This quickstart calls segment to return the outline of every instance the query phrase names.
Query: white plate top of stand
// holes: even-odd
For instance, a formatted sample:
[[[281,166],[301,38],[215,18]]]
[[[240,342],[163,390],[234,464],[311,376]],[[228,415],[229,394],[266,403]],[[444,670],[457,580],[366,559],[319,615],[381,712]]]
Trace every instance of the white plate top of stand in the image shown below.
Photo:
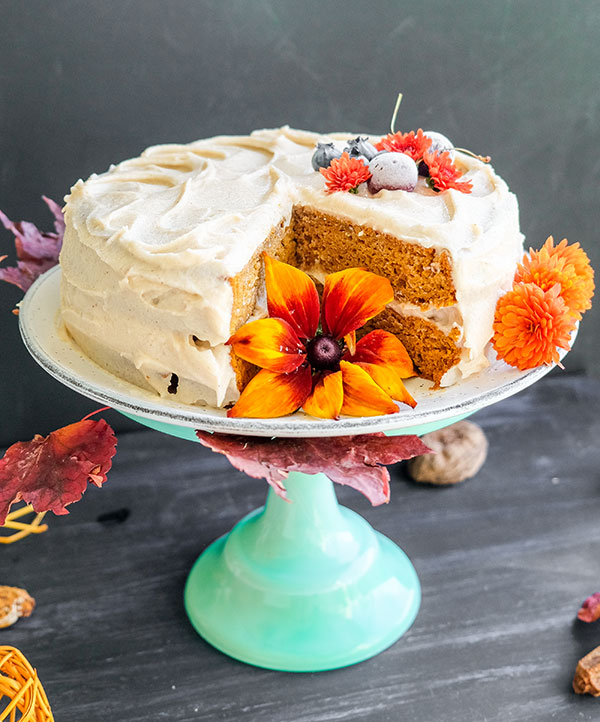
[[[452,386],[438,390],[431,390],[432,382],[416,378],[407,380],[406,386],[417,401],[416,409],[402,405],[396,414],[372,417],[343,417],[338,420],[319,419],[299,412],[286,417],[272,419],[228,418],[225,410],[208,407],[185,405],[174,400],[162,398],[117,377],[103,369],[85,355],[70,338],[60,320],[60,267],[55,267],[40,277],[30,289],[20,305],[19,322],[22,339],[32,356],[49,374],[68,387],[116,410],[161,422],[210,431],[256,436],[297,437],[338,436],[413,428],[417,426],[468,414],[508,397],[536,382],[551,370],[552,366],[544,366],[523,372],[495,359],[488,368]]]

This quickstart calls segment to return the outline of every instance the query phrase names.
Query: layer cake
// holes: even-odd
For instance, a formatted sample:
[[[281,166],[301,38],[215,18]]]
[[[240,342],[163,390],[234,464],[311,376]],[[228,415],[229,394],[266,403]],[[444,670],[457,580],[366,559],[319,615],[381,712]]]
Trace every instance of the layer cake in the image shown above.
[[[360,266],[391,279],[396,299],[370,325],[395,333],[404,342],[419,374],[439,385],[450,385],[484,368],[497,298],[511,286],[515,268],[523,253],[516,198],[490,165],[456,150],[455,163],[472,186],[471,194],[451,189],[435,193],[421,177],[414,191],[391,190],[327,193],[322,176],[310,164],[316,143],[327,139],[342,148],[352,134],[323,135],[285,128],[256,131],[248,136],[222,136],[182,145],[162,145],[149,148],[141,156],[110,167],[107,172],[76,183],[65,202],[66,231],[60,261],[62,268],[61,310],[65,326],[80,348],[99,365],[135,384],[186,403],[221,407],[235,402],[253,370],[232,356],[227,340],[246,320],[266,315],[262,274],[262,251],[304,269],[320,282],[327,273]]]

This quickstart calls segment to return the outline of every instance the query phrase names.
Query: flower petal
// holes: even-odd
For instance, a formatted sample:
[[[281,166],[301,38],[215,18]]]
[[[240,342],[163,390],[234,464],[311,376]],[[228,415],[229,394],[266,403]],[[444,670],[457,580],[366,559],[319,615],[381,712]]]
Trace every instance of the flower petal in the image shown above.
[[[473,185],[470,181],[461,181],[457,180],[463,175],[454,163],[449,151],[445,151],[440,153],[426,151],[423,156],[423,160],[428,167],[429,175],[427,181],[429,186],[434,190],[440,192],[445,191],[452,188],[464,193],[471,193]]]
[[[304,403],[303,409],[306,413],[320,418],[335,419],[339,418],[343,402],[343,386],[342,371],[320,375],[314,384],[312,392]]]
[[[289,323],[301,339],[311,338],[315,335],[319,321],[320,308],[318,292],[314,283],[308,275],[290,265],[279,261],[264,253],[265,269],[265,279],[269,316],[283,319]]]
[[[356,348],[357,344],[356,339],[356,331],[354,330],[344,336],[344,342],[347,348],[350,355],[354,355],[356,352]]]
[[[351,268],[327,276],[325,280],[322,303],[322,321],[324,333],[330,333],[338,339],[359,328],[367,321],[382,311],[394,298],[393,290],[389,280],[360,268]]]
[[[239,357],[262,368],[278,373],[289,373],[299,367],[305,361],[305,349],[293,328],[284,320],[277,318],[266,318],[250,322],[241,327],[227,342]]]
[[[228,417],[274,418],[293,413],[303,405],[312,388],[312,377],[309,365],[303,365],[291,373],[279,374],[263,369],[248,383],[237,402],[228,412]]]
[[[579,243],[571,244],[565,238],[555,247],[553,237],[549,236],[543,246],[539,251],[530,248],[529,256],[525,255],[521,264],[518,265],[514,280],[516,282],[534,283],[545,291],[550,289],[558,282],[561,287],[560,294],[573,317],[579,320],[584,312],[591,307],[591,302],[594,292],[594,272],[585,253]]]
[[[394,413],[398,412],[398,407],[387,393],[375,383],[366,371],[356,364],[341,360],[340,365],[343,377],[343,383],[344,399],[341,412],[351,416],[373,416]]]
[[[390,367],[402,378],[408,378],[415,375],[413,363],[401,341],[392,333],[379,329],[367,334],[356,343],[356,350],[353,354],[350,350],[343,359],[351,362],[361,362]]]
[[[392,399],[408,405],[414,408],[417,404],[406,388],[401,378],[394,368],[373,363],[353,362],[368,373],[375,383],[383,389]]]

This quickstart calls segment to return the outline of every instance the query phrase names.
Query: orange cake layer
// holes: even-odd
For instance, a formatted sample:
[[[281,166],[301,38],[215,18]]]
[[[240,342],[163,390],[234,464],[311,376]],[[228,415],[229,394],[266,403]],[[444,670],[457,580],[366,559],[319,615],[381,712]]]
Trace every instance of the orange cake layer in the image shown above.
[[[332,273],[351,267],[361,267],[389,279],[394,289],[397,300],[411,303],[423,308],[448,306],[456,303],[456,298],[450,259],[447,252],[421,246],[375,230],[367,225],[357,225],[338,217],[297,205],[293,210],[291,229],[297,248],[297,259],[299,266],[305,270],[318,269],[324,273]]]

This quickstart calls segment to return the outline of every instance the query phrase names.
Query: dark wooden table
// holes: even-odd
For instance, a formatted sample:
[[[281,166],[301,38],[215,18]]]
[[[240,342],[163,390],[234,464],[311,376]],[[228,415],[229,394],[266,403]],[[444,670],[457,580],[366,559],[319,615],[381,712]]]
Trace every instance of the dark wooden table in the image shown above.
[[[49,532],[0,548],[0,583],[26,587],[38,602],[33,616],[0,633],[0,643],[18,646],[38,669],[58,722],[249,720],[259,722],[320,722],[342,720],[433,722],[569,722],[600,719],[600,700],[573,695],[570,684],[577,659],[600,642],[600,622],[589,626],[574,620],[580,601],[600,587],[600,382],[561,374],[474,416],[491,441],[488,461],[477,477],[454,488],[435,488],[408,482],[401,464],[392,469],[392,503],[375,509],[355,491],[340,487],[338,497],[402,546],[414,562],[423,586],[423,605],[414,626],[398,643],[372,660],[350,668],[319,674],[285,674],[250,667],[221,655],[195,634],[183,611],[182,592],[187,573],[198,554],[246,513],[263,502],[267,484],[233,471],[226,459],[197,445],[146,430],[122,435],[109,482],[102,491],[92,487],[67,517],[49,517]],[[98,522],[101,515],[120,509],[131,511],[124,522]]]

